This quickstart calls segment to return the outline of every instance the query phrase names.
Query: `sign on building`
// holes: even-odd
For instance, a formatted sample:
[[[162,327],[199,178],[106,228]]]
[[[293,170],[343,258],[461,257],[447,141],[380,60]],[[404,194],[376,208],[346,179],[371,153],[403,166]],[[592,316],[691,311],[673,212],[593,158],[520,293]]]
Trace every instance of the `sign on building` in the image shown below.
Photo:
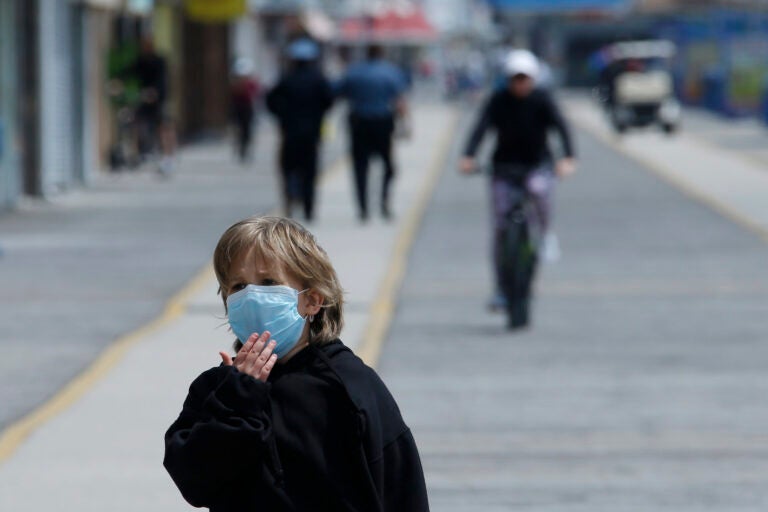
[[[246,0],[185,0],[185,7],[188,16],[195,20],[205,22],[215,22],[228,21],[239,17],[246,13],[247,9],[247,4]]]

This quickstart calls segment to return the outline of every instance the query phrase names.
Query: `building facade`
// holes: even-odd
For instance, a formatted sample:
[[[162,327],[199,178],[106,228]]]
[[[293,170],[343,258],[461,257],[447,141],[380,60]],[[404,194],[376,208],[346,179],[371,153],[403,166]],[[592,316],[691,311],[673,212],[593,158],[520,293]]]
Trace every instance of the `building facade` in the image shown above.
[[[12,0],[0,0],[0,209],[11,207],[16,203],[21,193],[21,177],[18,146],[18,118],[16,114],[18,102],[18,84],[16,79],[17,61],[17,51],[16,2]]]
[[[115,84],[121,78],[115,74],[116,62],[136,54],[142,38],[151,38],[167,63],[169,91],[166,114],[175,123],[182,140],[193,140],[202,135],[223,134],[228,120],[228,89],[233,19],[205,20],[191,19],[188,13],[189,3],[179,0],[0,0],[0,209],[12,208],[23,195],[49,197],[88,184],[100,173],[109,171],[111,154],[120,136],[119,105],[115,98]],[[242,50],[256,52],[259,37],[252,34],[248,42],[239,45]],[[215,8],[222,5],[210,0]]]

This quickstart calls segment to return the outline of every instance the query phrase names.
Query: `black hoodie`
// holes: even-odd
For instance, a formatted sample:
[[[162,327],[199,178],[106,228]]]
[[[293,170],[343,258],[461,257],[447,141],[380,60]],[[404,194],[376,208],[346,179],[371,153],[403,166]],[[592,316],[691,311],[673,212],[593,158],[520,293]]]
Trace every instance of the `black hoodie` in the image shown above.
[[[192,384],[180,415],[167,432],[164,464],[186,500],[194,506],[210,508],[214,512],[298,511],[421,512],[429,509],[422,467],[414,440],[393,398],[377,374],[340,342],[336,341],[323,347],[309,346],[283,365],[276,365],[266,384],[229,366],[214,367],[200,375]]]
[[[326,112],[331,106],[333,102],[333,94],[331,85],[317,66],[309,63],[296,63],[294,68],[282,77],[275,87],[268,92],[266,98],[266,105],[270,112],[278,119],[283,137],[287,139],[293,139],[317,141],[320,137],[323,118]]]
[[[549,93],[542,89],[537,89],[525,98],[516,97],[507,88],[500,88],[494,92],[483,108],[481,115],[477,121],[465,149],[465,156],[473,157],[477,151],[488,127],[496,130],[496,147],[493,154],[493,162],[499,164],[512,164],[526,166],[537,166],[548,162],[553,158],[548,142],[548,130],[553,127],[559,132],[565,157],[574,157],[574,149],[569,129],[558,107]]]

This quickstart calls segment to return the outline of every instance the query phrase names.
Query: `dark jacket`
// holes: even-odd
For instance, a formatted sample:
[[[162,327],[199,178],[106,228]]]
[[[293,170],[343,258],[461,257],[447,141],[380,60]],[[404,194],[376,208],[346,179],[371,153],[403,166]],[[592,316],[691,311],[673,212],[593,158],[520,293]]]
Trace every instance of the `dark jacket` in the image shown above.
[[[164,464],[186,500],[194,506],[208,507],[214,512],[299,511],[420,512],[429,510],[421,463],[413,437],[401,417],[396,403],[377,374],[338,340],[326,346],[306,348],[284,365],[276,365],[266,384],[230,367],[220,366],[206,371],[193,382],[180,415],[167,432]]]
[[[157,95],[155,104],[161,106],[165,102],[168,93],[167,88],[167,82],[166,61],[162,56],[152,53],[139,55],[133,66],[133,71],[141,89],[153,89]]]
[[[269,91],[266,97],[266,105],[269,110],[278,120],[284,138],[298,138],[307,140],[319,140],[323,116],[333,103],[333,92],[330,84],[323,74],[316,66],[309,64],[300,64],[283,76],[273,89]]]
[[[565,156],[571,157],[575,154],[569,130],[556,104],[547,91],[540,89],[535,90],[525,98],[517,98],[505,88],[500,88],[494,92],[485,105],[471,135],[465,150],[465,155],[474,156],[487,129],[494,128],[497,134],[497,140],[492,162],[499,164],[510,164],[528,166],[536,166],[551,160],[552,156],[548,143],[548,131],[553,128],[557,130],[561,138]]]

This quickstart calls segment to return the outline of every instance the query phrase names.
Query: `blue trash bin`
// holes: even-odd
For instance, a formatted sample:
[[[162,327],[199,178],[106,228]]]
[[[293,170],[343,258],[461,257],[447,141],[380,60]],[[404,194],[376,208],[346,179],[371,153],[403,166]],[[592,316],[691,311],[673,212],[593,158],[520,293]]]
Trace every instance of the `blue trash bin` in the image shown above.
[[[728,113],[727,99],[726,76],[724,72],[720,69],[712,69],[705,74],[704,81],[704,104],[705,108],[724,115]]]
[[[768,76],[765,77],[763,84],[763,90],[761,100],[761,107],[760,116],[762,120],[765,124],[768,124]]]

